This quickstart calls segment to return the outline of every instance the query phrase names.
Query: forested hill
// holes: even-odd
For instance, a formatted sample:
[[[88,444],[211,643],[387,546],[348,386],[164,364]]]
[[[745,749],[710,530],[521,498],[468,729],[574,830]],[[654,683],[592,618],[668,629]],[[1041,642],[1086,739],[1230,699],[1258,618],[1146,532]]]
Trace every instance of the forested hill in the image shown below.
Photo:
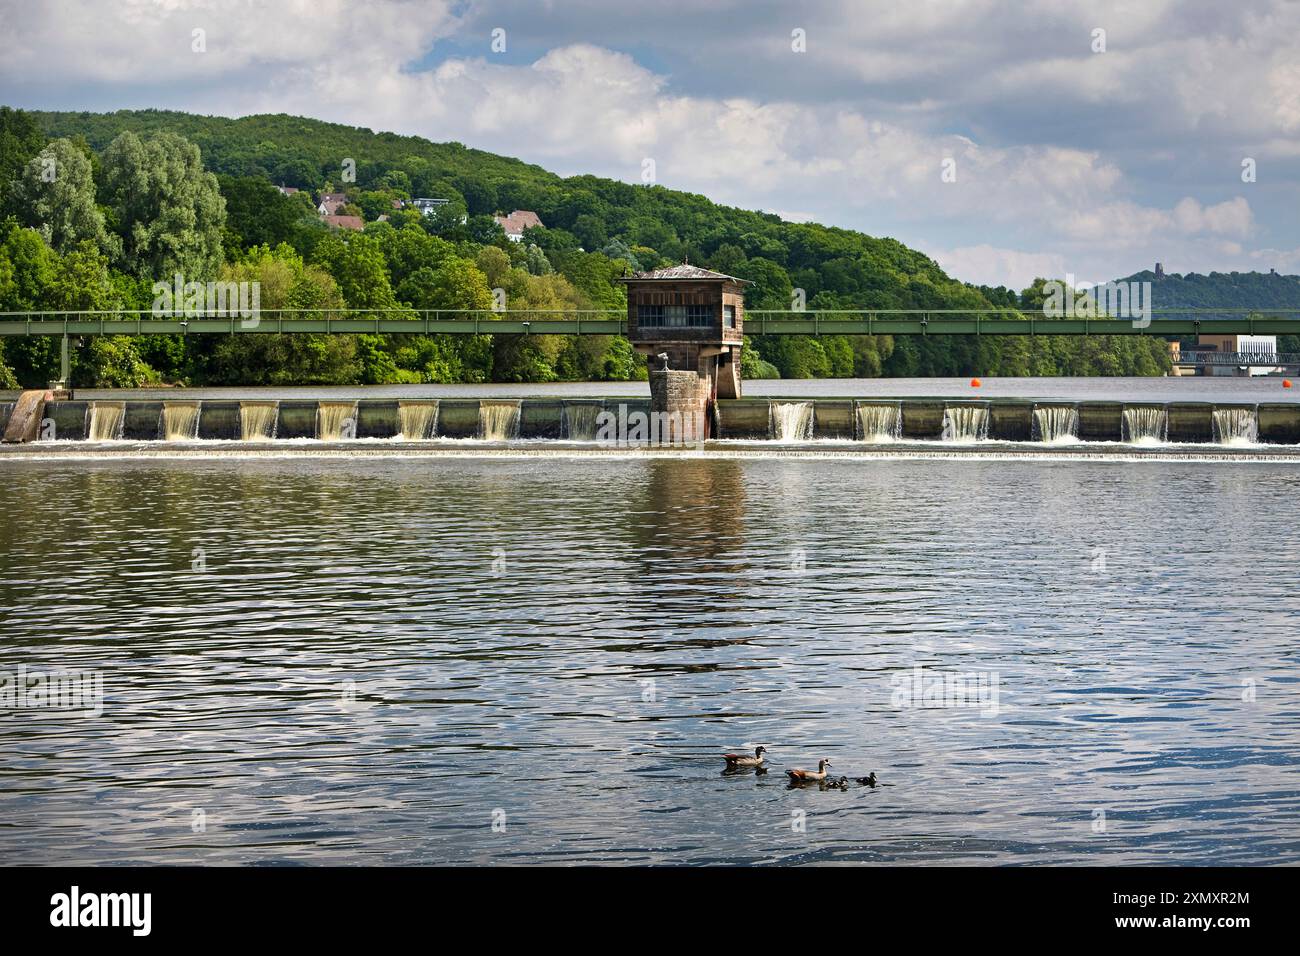
[[[772,214],[717,205],[701,195],[585,175],[565,179],[534,165],[463,146],[280,114],[233,119],[143,109],[110,113],[32,112],[50,137],[82,137],[99,153],[121,132],[177,132],[200,147],[205,167],[218,174],[258,179],[317,192],[327,186],[342,188],[342,161],[354,159],[357,192],[392,190],[462,202],[469,217],[519,209],[535,211],[549,231],[568,231],[585,250],[603,249],[614,238],[639,252],[640,266],[689,260],[745,276],[756,283],[749,296],[750,307],[789,308],[791,286],[804,288],[808,301],[828,308],[836,304],[902,308],[989,306],[979,292],[947,276],[932,259],[894,240],[816,224],[791,224]]]
[[[1152,305],[1159,309],[1173,308],[1300,309],[1300,276],[1255,272],[1165,274],[1159,277],[1153,271],[1142,271],[1118,281],[1152,282]]]
[[[283,115],[230,119],[151,110],[108,113],[28,112],[0,106],[0,311],[148,310],[159,280],[258,282],[262,309],[451,310],[489,310],[499,288],[514,309],[621,309],[626,301],[618,276],[688,260],[748,280],[747,306],[785,310],[800,289],[809,309],[990,309],[1012,316],[1042,305],[1041,281],[1023,292],[974,286],[949,278],[932,259],[892,239],[715,204],[702,195],[584,175],[562,178],[537,166],[462,146]],[[408,335],[296,335],[90,337],[74,345],[73,378],[77,385],[129,386],[152,382],[203,384],[324,384],[628,379],[646,376],[645,363],[622,337],[484,335],[459,337]],[[745,376],[807,377],[981,375],[1153,375],[1169,368],[1164,343],[1148,337],[856,336],[751,336],[741,356]],[[58,369],[57,342],[17,337],[0,344],[0,388],[45,383]],[[542,222],[512,242],[494,216],[516,210],[535,212]],[[445,204],[421,211],[411,200],[440,199]]]

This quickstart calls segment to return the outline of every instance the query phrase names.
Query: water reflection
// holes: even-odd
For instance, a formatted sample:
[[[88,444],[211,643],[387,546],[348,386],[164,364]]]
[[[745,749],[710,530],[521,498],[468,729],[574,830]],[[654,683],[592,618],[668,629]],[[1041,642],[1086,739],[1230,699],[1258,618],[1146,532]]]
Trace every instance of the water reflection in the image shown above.
[[[1284,528],[1296,524],[1300,478],[1290,467],[1030,462],[582,461],[491,460],[0,463],[7,504],[0,512],[0,668],[79,668],[103,673],[106,703],[100,720],[35,709],[0,711],[0,852],[9,863],[704,862],[1296,862],[1296,741],[1296,568]],[[897,701],[898,677],[914,670],[998,679],[998,711]],[[825,755],[849,783],[788,789],[785,768],[812,767]],[[770,772],[725,774],[721,752],[765,744]],[[1177,502],[1194,503],[1197,528],[1222,530],[1189,538]],[[806,813],[806,833],[790,830],[794,811]]]

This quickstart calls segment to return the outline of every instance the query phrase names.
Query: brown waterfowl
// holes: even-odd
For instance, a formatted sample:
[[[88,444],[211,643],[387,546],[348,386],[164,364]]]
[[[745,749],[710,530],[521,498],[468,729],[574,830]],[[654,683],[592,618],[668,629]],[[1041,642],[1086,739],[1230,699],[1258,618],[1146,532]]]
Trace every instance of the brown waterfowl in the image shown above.
[[[826,778],[826,768],[832,764],[830,758],[824,758],[819,761],[817,772],[807,770],[797,769],[785,771],[792,782],[796,783],[824,781]]]
[[[870,787],[876,787],[876,774],[872,771],[868,776],[864,777],[855,778],[857,783]]]
[[[766,748],[762,746],[757,746],[753,756],[742,754],[728,753],[723,755],[728,768],[745,767],[757,767],[762,765],[764,761],[764,755]]]

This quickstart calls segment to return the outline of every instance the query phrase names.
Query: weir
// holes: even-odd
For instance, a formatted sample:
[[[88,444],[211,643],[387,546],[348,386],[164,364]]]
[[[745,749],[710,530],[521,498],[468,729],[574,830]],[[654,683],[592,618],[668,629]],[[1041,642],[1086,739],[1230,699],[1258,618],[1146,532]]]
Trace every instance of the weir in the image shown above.
[[[273,440],[276,436],[279,414],[279,402],[241,402],[239,407],[240,437],[245,441]]]
[[[1125,442],[1139,444],[1165,443],[1168,436],[1168,416],[1165,407],[1148,405],[1130,406],[1126,405],[1123,410],[1123,438]]]
[[[941,437],[943,442],[962,443],[976,442],[987,439],[989,426],[989,408],[985,405],[945,405]]]
[[[601,411],[608,412],[631,441],[646,441],[650,435],[630,432],[654,414],[649,399],[624,397],[495,399],[452,398],[423,400],[367,399],[345,402],[301,399],[240,401],[232,399],[178,400],[139,399],[115,401],[45,400],[46,392],[28,392],[21,401],[0,401],[0,428],[7,435],[17,430],[38,442],[124,439],[129,442],[318,439],[455,439],[599,441],[613,437],[612,430],[598,427]],[[726,440],[803,442],[856,441],[866,444],[893,440],[1022,443],[1161,442],[1173,444],[1300,445],[1300,402],[1226,403],[1184,402],[1128,404],[1115,401],[1050,402],[1008,398],[967,402],[930,398],[885,399],[761,397],[714,402],[716,435]],[[683,415],[673,429],[693,427]]]
[[[901,437],[902,417],[902,408],[901,403],[857,403],[855,411],[856,415],[857,435],[860,441],[876,443],[897,441]]]
[[[1252,445],[1258,442],[1258,408],[1230,407],[1228,408],[1214,408],[1213,413],[1213,424],[1215,443],[1227,445]]]
[[[1044,404],[1033,407],[1033,440],[1048,443],[1067,443],[1077,441],[1079,433],[1079,411],[1077,405],[1051,405]]]
[[[403,401],[398,403],[398,430],[397,437],[407,440],[425,440],[434,438],[436,434],[439,403],[436,399],[429,401]]]
[[[118,440],[122,438],[125,419],[125,402],[103,402],[95,401],[88,406],[85,432],[88,440],[95,441]]]
[[[164,402],[159,418],[159,437],[163,440],[170,441],[197,440],[201,408],[201,402]]]
[[[769,436],[774,440],[784,442],[807,441],[812,439],[814,427],[814,406],[812,402],[796,402],[788,403],[772,402],[769,406]]]
[[[316,426],[316,438],[323,440],[337,440],[356,437],[357,402],[320,402],[317,407]]]
[[[478,438],[489,441],[509,441],[519,437],[520,425],[520,401],[481,401],[479,407],[480,413]]]
[[[571,402],[565,401],[563,409],[562,431],[564,438],[574,441],[594,441],[597,436],[597,420],[603,408],[603,402]]]

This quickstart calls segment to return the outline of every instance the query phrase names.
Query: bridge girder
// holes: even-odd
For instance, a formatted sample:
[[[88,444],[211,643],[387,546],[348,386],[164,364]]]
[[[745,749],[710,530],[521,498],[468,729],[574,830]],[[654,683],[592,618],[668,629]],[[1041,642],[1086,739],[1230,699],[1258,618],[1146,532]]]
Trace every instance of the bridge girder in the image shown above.
[[[0,336],[285,333],[354,334],[516,334],[614,335],[627,333],[626,315],[620,310],[548,312],[522,311],[441,313],[404,311],[397,314],[358,310],[341,310],[331,313],[265,310],[253,317],[160,317],[148,312],[50,312],[0,313]],[[1048,318],[1025,313],[1023,318],[1008,318],[1007,309],[988,312],[896,310],[813,312],[746,310],[745,334],[752,335],[1143,335],[1174,337],[1207,334],[1300,334],[1300,310],[1198,313],[1194,310],[1155,311],[1149,324],[1109,318]]]

